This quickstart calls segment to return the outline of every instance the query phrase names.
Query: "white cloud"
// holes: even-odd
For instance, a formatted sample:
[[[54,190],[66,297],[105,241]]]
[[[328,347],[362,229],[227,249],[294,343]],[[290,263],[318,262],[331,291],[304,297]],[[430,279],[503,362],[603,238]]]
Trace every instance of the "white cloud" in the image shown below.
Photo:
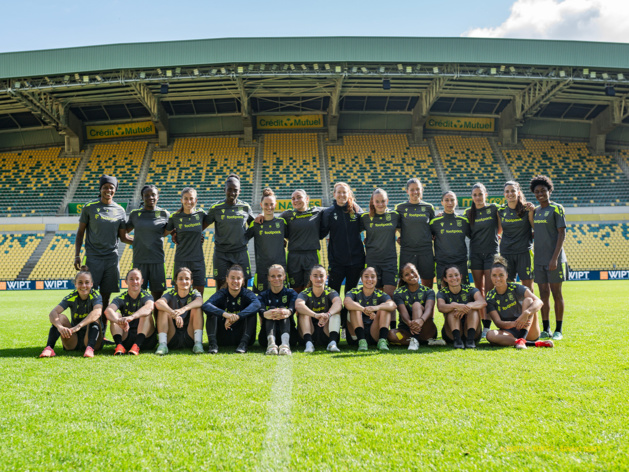
[[[510,16],[500,26],[484,28],[474,28],[465,32],[462,36],[476,37],[501,38],[556,39],[594,41],[623,42],[629,42],[629,2],[624,0],[517,0],[512,6]]]

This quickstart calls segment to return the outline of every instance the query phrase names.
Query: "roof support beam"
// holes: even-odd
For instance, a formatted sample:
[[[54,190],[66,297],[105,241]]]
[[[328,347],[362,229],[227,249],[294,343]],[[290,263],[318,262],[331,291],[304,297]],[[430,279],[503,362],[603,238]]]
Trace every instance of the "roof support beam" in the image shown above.
[[[328,139],[330,142],[334,142],[338,141],[338,124],[340,115],[339,106],[342,88],[344,80],[344,76],[340,76],[334,79],[335,83],[332,93],[328,110]]]
[[[168,115],[163,106],[158,98],[154,96],[146,84],[142,82],[129,81],[128,83],[135,92],[136,92],[138,100],[144,105],[151,115],[151,119],[155,124],[158,134],[159,147],[166,147],[168,144],[168,134],[169,130],[168,119]]]
[[[244,144],[250,144],[253,142],[253,122],[251,114],[250,99],[247,93],[245,85],[242,77],[238,76],[236,80],[240,97],[241,107],[241,114],[243,122],[244,138]]]
[[[425,90],[420,93],[418,101],[412,111],[412,132],[415,143],[420,143],[423,139],[423,128],[428,118],[432,106],[438,98],[449,78],[445,77],[437,77],[429,84]]]
[[[552,99],[552,97],[572,83],[572,79],[567,79],[562,81],[554,80],[546,80],[536,81],[532,83],[521,92],[514,97],[515,115],[515,120],[520,124],[528,117],[532,116],[537,112]]]
[[[629,111],[628,94],[616,99],[603,111],[594,119],[591,121],[590,130],[590,138],[589,145],[590,151],[594,154],[604,154],[606,149],[606,139],[608,134],[621,124],[623,120],[629,116]]]

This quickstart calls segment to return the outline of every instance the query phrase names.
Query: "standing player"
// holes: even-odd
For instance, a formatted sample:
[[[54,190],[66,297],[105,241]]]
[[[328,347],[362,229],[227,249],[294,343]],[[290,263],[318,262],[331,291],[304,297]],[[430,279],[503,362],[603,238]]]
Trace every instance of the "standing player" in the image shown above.
[[[449,343],[453,343],[455,349],[461,349],[465,348],[472,349],[476,347],[475,341],[479,340],[481,335],[480,310],[486,307],[487,303],[477,288],[462,284],[462,275],[459,268],[455,263],[445,267],[442,279],[442,286],[437,295],[437,306],[439,311],[444,314],[445,322],[442,331],[442,338]],[[466,335],[464,342],[461,336],[462,330]]]
[[[154,307],[153,297],[146,291],[142,290],[143,282],[141,271],[135,267],[127,273],[126,279],[128,290],[115,298],[105,311],[106,318],[112,323],[110,328],[116,347],[113,355],[121,355],[127,353],[137,356],[142,348],[153,349],[157,343],[157,336],[153,319],[151,315]],[[120,315],[116,312],[120,311]]]
[[[340,333],[342,302],[337,292],[325,286],[327,274],[324,267],[316,264],[311,270],[308,287],[299,294],[295,303],[295,308],[298,314],[298,333],[305,346],[304,353],[311,353],[315,351],[315,346],[323,346],[327,344],[327,350],[331,352],[340,352],[338,345],[340,338]]]
[[[406,185],[406,192],[409,197],[408,202],[397,204],[396,209],[401,218],[400,227],[401,232],[399,240],[400,246],[399,268],[405,267],[407,263],[411,263],[418,269],[422,284],[432,289],[435,275],[435,262],[433,248],[433,240],[429,222],[435,217],[434,206],[422,200],[423,186],[418,178],[410,178]]]
[[[500,254],[507,261],[508,275],[509,281],[515,281],[517,275],[522,283],[533,293],[533,233],[534,205],[527,202],[519,184],[514,181],[507,181],[504,186],[505,205],[499,209],[498,213],[503,231],[500,246]]]
[[[490,273],[494,257],[498,253],[499,235],[502,231],[498,214],[499,206],[493,203],[487,204],[488,193],[485,186],[481,183],[476,183],[472,188],[472,196],[473,204],[466,212],[470,227],[470,237],[469,260],[475,287],[479,289],[484,298],[486,291],[493,289]],[[491,319],[487,318],[484,308],[480,313],[483,325],[483,338],[491,326]]]
[[[269,188],[264,188],[261,204],[263,212],[263,220],[259,223],[255,221],[251,223],[246,233],[246,239],[254,238],[255,246],[256,275],[255,273],[253,286],[256,293],[260,293],[268,288],[268,276],[267,271],[270,266],[278,264],[285,268],[286,264],[285,239],[287,230],[286,221],[282,218],[275,218],[274,213],[276,206],[276,198],[273,190]]]
[[[542,301],[530,291],[527,287],[508,281],[507,261],[500,256],[496,256],[491,272],[491,276],[494,282],[494,288],[487,293],[487,310],[499,330],[492,330],[487,333],[487,339],[490,343],[502,346],[513,346],[517,349],[525,349],[529,346],[542,347],[553,347],[553,340],[537,341],[539,334],[539,327],[537,313],[542,307]]]
[[[166,279],[164,245],[163,236],[170,232],[165,230],[170,217],[169,212],[157,206],[159,196],[158,189],[153,185],[145,185],[141,191],[143,202],[143,208],[134,210],[130,213],[126,225],[126,233],[134,231],[133,244],[133,266],[141,271],[143,281],[142,290],[149,288],[154,301],[160,298],[166,289]]]
[[[228,346],[237,345],[235,352],[244,355],[249,347],[254,343],[257,324],[257,314],[261,305],[256,295],[246,288],[246,280],[243,268],[237,264],[228,269],[226,286],[216,291],[203,305],[203,310],[207,315],[207,331],[209,342],[209,354],[217,354],[219,346]],[[222,322],[217,322],[220,317]]]
[[[170,216],[166,228],[167,232],[175,231],[177,239],[174,261],[174,274],[182,267],[187,267],[192,275],[193,288],[202,295],[206,284],[206,269],[203,251],[203,232],[208,225],[208,215],[201,209],[196,207],[198,200],[195,188],[187,187],[181,191],[181,208]],[[173,275],[173,281],[177,277]]]
[[[196,354],[203,353],[203,319],[201,311],[202,302],[202,295],[192,287],[192,271],[185,267],[180,267],[175,270],[174,278],[176,287],[168,291],[154,304],[158,310],[158,319],[157,326],[159,343],[154,354],[162,356],[168,353],[170,349],[192,348],[192,352]]]
[[[556,328],[552,336],[553,341],[563,339],[562,326],[564,311],[564,301],[562,293],[562,282],[568,278],[568,268],[567,259],[563,248],[566,232],[565,211],[561,205],[550,201],[550,196],[554,189],[552,181],[546,176],[541,175],[533,178],[529,186],[540,204],[534,211],[534,247],[535,281],[538,285],[543,306],[541,310],[542,316],[543,330],[539,338],[544,339],[550,338],[550,297],[551,291],[553,296],[556,321]]]
[[[398,289],[394,293],[393,298],[400,315],[400,321],[397,330],[390,330],[389,339],[394,344],[408,345],[408,350],[415,351],[419,349],[420,342],[426,344],[429,339],[436,339],[438,331],[434,321],[434,315],[435,295],[432,289],[420,284],[420,276],[415,265],[409,262],[404,265],[401,270],[401,278]]]
[[[247,245],[246,231],[254,218],[249,204],[238,199],[240,192],[240,178],[234,174],[230,174],[225,183],[225,200],[212,205],[208,212],[209,224],[215,223],[215,247],[213,257],[213,276],[216,282],[216,286],[220,288],[224,285],[229,268],[237,264],[243,268],[245,277],[245,284],[251,276],[250,261]]]
[[[296,330],[293,315],[295,311],[295,302],[298,295],[296,291],[285,286],[286,275],[283,266],[275,264],[268,268],[268,278],[269,288],[258,295],[261,306],[259,311],[261,324],[261,328],[258,339],[261,346],[267,348],[266,355],[291,355],[290,340],[291,332]],[[277,338],[281,339],[281,345],[277,346]]]
[[[358,342],[358,351],[367,351],[369,344],[376,345],[379,351],[389,351],[387,339],[389,334],[389,327],[392,313],[397,308],[388,294],[376,288],[378,279],[377,272],[373,267],[367,267],[361,273],[362,288],[358,287],[354,288],[347,293],[344,302],[345,308],[350,312],[350,321],[348,325],[348,330],[352,340],[356,338]]]
[[[104,306],[108,306],[111,293],[119,292],[119,278],[118,239],[128,244],[134,242],[126,236],[125,227],[126,216],[124,208],[113,201],[118,185],[117,179],[112,176],[104,175],[100,178],[99,185],[100,199],[87,204],[82,208],[75,243],[75,255],[74,266],[76,270],[80,270],[81,265],[80,252],[85,236],[85,258],[84,265],[90,267],[94,288],[100,292]],[[106,319],[103,315],[101,322],[105,327]]]
[[[456,193],[449,191],[442,195],[442,204],[444,211],[442,215],[434,218],[430,224],[431,231],[434,237],[435,248],[436,271],[439,285],[443,276],[446,265],[456,265],[459,269],[462,279],[463,285],[469,285],[468,268],[468,253],[465,241],[465,237],[470,237],[469,221],[466,217],[457,215],[455,212],[457,201]]]
[[[104,330],[100,322],[102,311],[102,299],[98,291],[93,288],[93,283],[91,274],[86,266],[82,266],[76,276],[74,282],[76,288],[59,303],[49,314],[49,318],[52,325],[49,331],[47,344],[39,357],[55,357],[54,347],[57,341],[61,337],[64,350],[72,351],[73,350],[80,351],[84,349],[84,357],[90,358],[94,357],[94,351],[102,348]],[[70,307],[71,320],[61,313]]]
[[[323,211],[321,219],[321,230],[320,237],[325,238],[329,233],[328,251],[329,271],[329,287],[338,294],[345,280],[345,291],[348,292],[357,285],[361,272],[365,266],[365,253],[361,236],[360,217],[363,211],[355,201],[354,195],[349,185],[343,182],[337,182],[334,187],[334,201],[332,205]],[[344,326],[346,321],[346,311],[343,307],[342,317]]]

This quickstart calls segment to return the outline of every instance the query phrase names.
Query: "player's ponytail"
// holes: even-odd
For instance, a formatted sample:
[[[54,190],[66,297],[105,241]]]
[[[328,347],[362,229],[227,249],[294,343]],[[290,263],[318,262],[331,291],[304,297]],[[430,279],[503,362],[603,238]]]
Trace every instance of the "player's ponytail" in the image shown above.
[[[508,265],[507,260],[502,256],[500,254],[496,254],[494,257],[493,262],[491,269],[493,270],[495,268],[500,268],[506,271],[507,273]]]
[[[80,275],[88,275],[92,280],[92,275],[87,265],[82,265],[76,275],[74,281],[76,284],[76,281]]]
[[[266,197],[275,197],[275,193],[274,192],[271,188],[268,187],[264,189],[262,195],[261,202],[263,202]]]

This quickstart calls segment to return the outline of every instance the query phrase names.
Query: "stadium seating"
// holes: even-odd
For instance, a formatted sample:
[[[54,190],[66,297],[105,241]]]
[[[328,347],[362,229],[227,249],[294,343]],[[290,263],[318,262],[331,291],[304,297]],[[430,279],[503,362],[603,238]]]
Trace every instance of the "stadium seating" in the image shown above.
[[[629,181],[611,156],[591,156],[585,143],[564,143],[557,141],[545,141],[522,139],[524,150],[504,150],[503,152],[515,178],[526,191],[527,199],[536,202],[528,188],[531,178],[536,175],[543,174],[551,178],[555,188],[551,199],[567,207],[629,205]]]
[[[2,177],[0,184],[0,216],[20,217],[42,215],[53,215],[57,213],[80,160],[78,157],[61,157],[61,148],[38,149],[12,153],[0,153],[0,170]]]
[[[615,224],[571,224],[566,227],[566,238],[564,246],[569,265],[572,270],[598,270],[629,269],[629,224],[625,223]]]
[[[28,278],[31,280],[47,280],[51,279],[68,280],[72,279],[76,276],[76,271],[73,266],[75,250],[76,233],[72,233],[58,232],[53,238],[47,247]],[[84,249],[80,255],[84,256]]]
[[[92,151],[88,164],[73,198],[77,202],[88,202],[98,199],[99,191],[99,179],[104,174],[115,176],[118,180],[118,187],[114,200],[118,203],[128,203],[132,200],[141,166],[145,155],[147,145],[147,141],[133,141],[116,144],[97,144]]]
[[[387,191],[391,209],[398,203],[409,200],[405,190],[406,183],[410,177],[419,177],[425,186],[424,200],[437,205],[440,200],[441,189],[428,147],[410,147],[406,135],[356,135],[358,136],[344,136],[342,145],[328,145],[327,149],[329,164],[330,181],[332,186],[335,182],[344,181],[350,185],[355,193],[358,202],[363,208],[367,208],[370,197],[374,189],[380,187]]]
[[[2,262],[0,265],[0,280],[15,280],[22,269],[44,236],[44,233],[28,234],[19,234],[0,234],[0,254],[2,257]]]
[[[323,194],[321,179],[321,172],[317,140],[317,133],[300,133],[298,134],[269,134],[264,136],[264,146],[261,188],[270,187],[274,190],[278,198],[289,199],[294,190],[300,188],[305,190],[311,198],[322,198]]]
[[[490,196],[502,196],[503,192],[505,177],[499,165],[494,159],[490,143],[485,137],[435,136],[435,143],[444,166],[445,173],[451,188],[459,197],[470,197],[473,185],[478,182],[484,184]]]
[[[214,138],[188,138],[176,139],[171,150],[154,150],[146,183],[156,185],[160,191],[159,206],[172,212],[180,208],[180,192],[185,187],[194,187],[198,194],[198,206],[207,209],[214,203],[224,198],[224,182],[230,173],[239,174],[241,181],[241,199],[251,204],[252,199],[255,152],[255,147],[238,147],[238,137],[218,137]]]

